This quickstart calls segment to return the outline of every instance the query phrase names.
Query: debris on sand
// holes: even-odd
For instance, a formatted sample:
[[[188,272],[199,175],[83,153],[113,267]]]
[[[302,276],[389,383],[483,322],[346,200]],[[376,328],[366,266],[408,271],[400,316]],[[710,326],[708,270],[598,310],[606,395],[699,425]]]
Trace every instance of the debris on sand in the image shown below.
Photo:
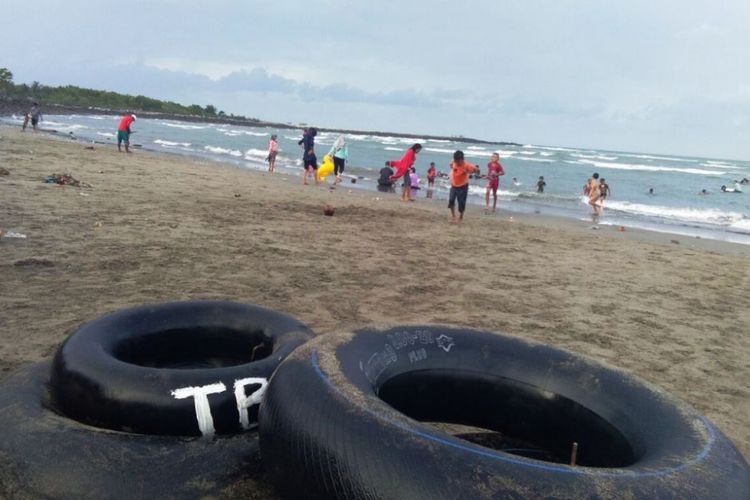
[[[91,185],[80,181],[76,179],[70,174],[54,174],[54,173],[46,177],[42,180],[46,183],[61,185],[65,185],[84,188],[91,188]]]

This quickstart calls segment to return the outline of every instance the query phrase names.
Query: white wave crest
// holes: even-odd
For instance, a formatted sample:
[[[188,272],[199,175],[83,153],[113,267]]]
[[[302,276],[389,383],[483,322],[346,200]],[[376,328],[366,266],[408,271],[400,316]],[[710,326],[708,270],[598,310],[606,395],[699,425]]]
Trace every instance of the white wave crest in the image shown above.
[[[245,159],[249,159],[258,158],[264,159],[268,156],[268,152],[264,150],[257,149],[251,148],[246,151],[244,155]]]
[[[157,144],[161,145],[165,147],[187,147],[191,146],[191,143],[183,142],[175,142],[159,139],[157,139],[153,141],[156,145]]]
[[[208,129],[211,125],[202,125],[204,126],[178,123],[161,122],[161,124],[168,127],[177,128],[188,130]]]
[[[737,221],[729,225],[729,229],[737,232],[741,232],[750,234],[750,219],[744,217],[744,219]]]
[[[626,157],[642,159],[648,159],[662,161],[680,162],[689,163],[697,163],[698,160],[682,158],[674,157],[658,156],[643,154],[624,154],[624,153],[619,156]]]
[[[610,209],[641,216],[659,217],[684,222],[688,222],[725,225],[733,225],[739,223],[744,224],[747,220],[742,213],[734,212],[727,212],[714,208],[700,208],[672,207],[634,203],[626,201],[617,201],[607,200],[605,203],[605,209]]]
[[[204,150],[217,154],[224,154],[239,157],[243,156],[242,152],[238,150],[225,149],[220,147],[210,146],[204,146]]]
[[[599,160],[603,160],[610,161],[619,159],[615,156],[593,155],[571,153],[570,156],[577,158],[588,159]],[[622,156],[627,156],[626,154]]]
[[[105,137],[115,137],[115,135],[114,133],[102,132],[96,132],[97,135]]]
[[[544,163],[553,163],[556,161],[555,160],[539,158],[518,157],[513,158],[519,160],[524,161],[537,162]]]
[[[578,163],[588,164],[593,165],[599,168],[622,170],[644,171],[661,172],[677,172],[698,175],[709,175],[714,176],[727,174],[723,172],[702,169],[658,166],[652,165],[618,163],[613,163],[589,160],[580,160]]]

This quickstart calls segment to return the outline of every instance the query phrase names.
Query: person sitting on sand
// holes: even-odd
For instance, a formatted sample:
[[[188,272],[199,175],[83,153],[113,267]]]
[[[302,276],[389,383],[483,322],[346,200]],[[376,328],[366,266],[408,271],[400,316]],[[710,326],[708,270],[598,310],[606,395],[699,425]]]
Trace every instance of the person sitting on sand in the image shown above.
[[[421,151],[422,147],[420,143],[415,143],[408,149],[399,161],[391,161],[389,166],[396,168],[396,172],[389,178],[392,182],[402,177],[404,178],[402,186],[402,201],[409,201],[411,194],[411,188],[409,172],[415,162],[417,154]]]
[[[380,171],[377,187],[378,191],[385,192],[394,192],[393,184],[394,182],[390,179],[394,172],[390,165],[391,162],[386,161],[384,167]]]
[[[546,185],[546,183],[544,179],[544,176],[539,176],[539,178],[536,184],[538,193],[544,193],[544,189]]]
[[[499,187],[499,177],[504,175],[504,171],[499,159],[499,153],[493,153],[490,161],[487,165],[488,172],[487,177],[487,183],[485,197],[486,204],[485,208],[485,212],[489,212],[489,206],[490,192],[493,196],[493,204],[492,208],[493,214],[496,210],[497,196],[497,191]]]
[[[121,144],[124,143],[125,153],[131,153],[129,146],[129,138],[132,133],[131,126],[136,120],[136,114],[130,114],[123,117],[120,122],[118,127],[117,136],[117,143],[118,151],[122,153]]]
[[[448,207],[451,212],[451,222],[460,224],[463,220],[469,188],[469,174],[480,172],[480,169],[474,165],[465,162],[463,152],[459,150],[453,154],[453,161],[450,165],[451,171],[451,186]],[[459,218],[456,220],[455,207],[456,200],[458,204]]]
[[[273,174],[275,166],[275,160],[277,156],[279,148],[277,140],[277,135],[273,134],[270,139],[269,144],[267,159],[269,165],[268,172]]]

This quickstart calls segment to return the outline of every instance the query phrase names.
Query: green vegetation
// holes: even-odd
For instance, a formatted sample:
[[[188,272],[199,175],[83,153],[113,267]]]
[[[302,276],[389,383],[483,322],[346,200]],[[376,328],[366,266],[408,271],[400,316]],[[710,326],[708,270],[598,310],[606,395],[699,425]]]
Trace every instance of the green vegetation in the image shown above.
[[[54,104],[64,106],[87,107],[93,107],[124,111],[141,111],[170,114],[206,117],[223,117],[227,115],[222,111],[218,111],[215,106],[209,104],[205,107],[195,104],[186,106],[170,101],[164,101],[147,97],[141,95],[135,96],[113,92],[83,88],[71,85],[54,87],[43,85],[38,82],[34,82],[30,85],[24,84],[13,84],[13,73],[8,68],[0,68],[0,97],[4,97],[36,100],[48,104]],[[232,115],[233,118],[245,118]]]

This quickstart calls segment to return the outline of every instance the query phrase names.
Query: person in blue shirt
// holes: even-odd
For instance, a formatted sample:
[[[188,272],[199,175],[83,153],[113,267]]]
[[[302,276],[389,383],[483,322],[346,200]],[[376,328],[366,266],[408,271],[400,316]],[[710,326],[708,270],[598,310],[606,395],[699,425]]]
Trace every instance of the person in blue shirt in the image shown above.
[[[343,135],[340,135],[327,154],[333,158],[334,165],[335,185],[341,182],[341,177],[344,171],[345,163],[348,159],[348,146]]]

